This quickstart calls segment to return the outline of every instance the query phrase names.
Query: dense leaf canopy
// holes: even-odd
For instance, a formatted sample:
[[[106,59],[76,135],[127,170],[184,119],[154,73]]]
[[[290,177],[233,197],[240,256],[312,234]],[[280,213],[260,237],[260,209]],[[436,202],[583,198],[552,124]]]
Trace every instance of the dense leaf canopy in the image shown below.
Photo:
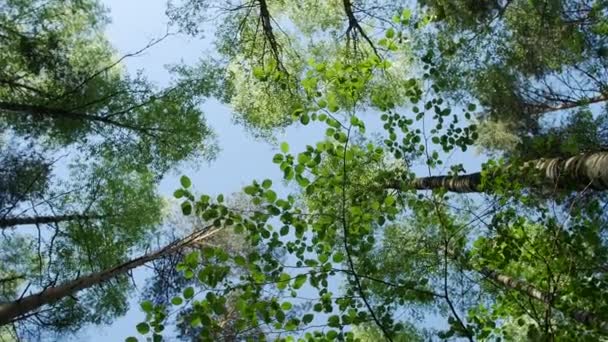
[[[197,37],[214,26],[216,54],[202,56],[198,64],[172,66],[175,83],[160,91],[139,74],[128,77],[100,30],[108,19],[95,1],[49,1],[41,4],[31,1],[6,1],[0,20],[1,61],[10,69],[0,82],[0,124],[19,149],[3,149],[0,187],[0,226],[8,235],[2,239],[0,323],[23,334],[34,326],[45,331],[76,331],[87,323],[106,323],[127,310],[131,271],[148,264],[153,270],[139,305],[146,318],[134,324],[139,339],[210,341],[420,341],[424,340],[599,341],[608,339],[608,250],[605,194],[608,184],[605,29],[608,3],[601,0],[424,1],[403,3],[387,1],[170,1],[166,12],[178,31]],[[158,196],[156,180],[182,161],[212,155],[211,135],[199,109],[204,97],[213,97],[230,106],[236,122],[278,148],[272,160],[283,179],[254,179],[235,196],[200,194],[197,180],[182,176],[171,200]],[[295,148],[287,141],[276,142],[275,133],[293,125],[325,135]],[[68,169],[73,172],[67,180],[53,174],[53,153],[77,149]],[[45,236],[20,232],[27,225],[53,230]],[[474,158],[484,160],[480,168],[467,161]],[[53,26],[56,14],[66,15]]]

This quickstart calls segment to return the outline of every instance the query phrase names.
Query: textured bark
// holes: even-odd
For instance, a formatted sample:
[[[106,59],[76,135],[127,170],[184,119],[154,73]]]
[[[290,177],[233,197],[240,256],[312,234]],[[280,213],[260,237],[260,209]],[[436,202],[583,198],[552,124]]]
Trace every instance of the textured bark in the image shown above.
[[[486,277],[493,280],[498,283],[508,288],[517,290],[521,292],[534,299],[541,301],[545,303],[551,303],[550,297],[546,295],[541,291],[523,281],[518,280],[495,271],[487,268],[483,268],[478,272]]]
[[[583,154],[568,158],[551,158],[529,161],[524,164],[524,168],[532,167],[539,171],[548,189],[580,190],[588,188],[601,191],[608,190],[608,152],[603,151]],[[428,190],[444,188],[448,191],[462,193],[481,192],[481,172],[455,176],[438,176],[415,178],[410,185],[416,190]],[[408,186],[401,181],[389,183],[389,188],[401,189]]]
[[[481,172],[473,173],[455,177],[449,176],[441,176],[423,177],[414,179],[412,183],[412,187],[417,190],[429,190],[443,188],[447,189],[448,191],[461,193],[478,192],[480,191],[481,179]]]
[[[603,333],[608,333],[608,322],[603,320],[596,315],[587,311],[575,309],[571,309],[555,308],[556,303],[559,307],[560,297],[556,295],[552,300],[550,296],[537,289],[533,286],[525,282],[497,272],[488,268],[484,268],[478,271],[486,277],[507,288],[519,291],[533,299],[540,301],[556,309],[565,313],[576,321],[588,327],[597,329]]]
[[[75,214],[73,215],[44,216],[26,217],[20,217],[6,218],[0,219],[0,228],[4,228],[21,225],[36,224],[42,224],[59,223],[68,221],[85,220],[98,219],[104,217],[100,215],[81,215]]]
[[[469,263],[468,258],[458,253],[451,249],[447,249],[447,253],[449,257],[457,261],[463,269],[477,272],[486,278],[491,280],[497,285],[511,290],[515,290],[533,299],[541,302],[562,313],[576,321],[584,325],[593,329],[597,329],[603,333],[608,334],[608,322],[594,314],[588,311],[571,308],[563,307],[559,306],[561,298],[557,295],[551,296],[538,289],[525,281],[517,279],[486,267],[480,268],[476,268]]]
[[[0,325],[7,324],[17,320],[22,316],[36,311],[44,305],[51,304],[84,289],[100,284],[107,280],[126,273],[131,270],[149,262],[179,251],[184,248],[201,241],[216,233],[220,228],[214,230],[211,226],[193,233],[185,238],[174,242],[155,252],[141,256],[111,268],[79,278],[58,286],[48,288],[38,293],[24,297],[12,302],[0,304]]]

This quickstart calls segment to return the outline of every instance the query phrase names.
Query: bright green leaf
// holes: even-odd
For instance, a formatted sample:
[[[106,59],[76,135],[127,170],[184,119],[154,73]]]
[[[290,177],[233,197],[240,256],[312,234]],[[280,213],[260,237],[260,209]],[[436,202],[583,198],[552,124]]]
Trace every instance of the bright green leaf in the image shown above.
[[[194,295],[194,289],[192,287],[188,287],[183,291],[183,295],[185,299],[191,299]]]
[[[191,185],[191,181],[187,176],[183,175],[182,175],[180,179],[180,182],[183,188],[189,188]]]
[[[136,327],[137,331],[141,334],[143,335],[147,334],[150,330],[150,326],[146,323],[144,322],[142,322],[136,325]]]

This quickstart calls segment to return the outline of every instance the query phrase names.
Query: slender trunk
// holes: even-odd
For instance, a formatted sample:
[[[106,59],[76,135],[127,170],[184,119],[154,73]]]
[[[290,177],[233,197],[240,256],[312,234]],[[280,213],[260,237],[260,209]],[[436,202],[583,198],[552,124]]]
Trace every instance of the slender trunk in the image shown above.
[[[588,311],[573,308],[569,308],[567,303],[562,308],[560,304],[561,298],[557,295],[551,296],[538,289],[525,281],[517,279],[486,267],[477,269],[470,265],[467,259],[452,250],[446,251],[450,257],[454,259],[465,269],[471,270],[479,273],[488,279],[492,280],[496,284],[508,289],[515,290],[533,299],[541,302],[563,313],[579,323],[591,328],[597,329],[603,333],[608,333],[608,322]]]
[[[146,263],[177,252],[183,248],[200,241],[218,232],[222,228],[214,229],[211,226],[193,233],[182,239],[174,242],[152,253],[144,255],[108,269],[75,279],[59,286],[50,287],[38,293],[21,298],[12,302],[0,304],[0,325],[7,324],[17,320],[22,316],[35,311],[45,305],[51,304],[84,289],[100,284],[110,279],[123,274]]]
[[[532,108],[535,108],[534,113],[537,114],[543,114],[562,110],[576,108],[585,105],[594,104],[608,101],[608,92],[588,99],[585,101],[572,102],[568,102],[557,105],[531,105]]]
[[[98,122],[131,130],[146,133],[147,131],[145,128],[137,127],[127,124],[115,121],[107,117],[87,114],[58,108],[52,108],[43,106],[17,103],[4,102],[0,102],[0,111],[4,111],[28,115],[32,115],[42,117],[49,117],[69,119],[80,121],[87,121]]]
[[[561,189],[581,189],[590,188],[596,190],[608,190],[608,152],[601,151],[583,154],[568,158],[552,158],[533,160],[525,163],[523,167],[533,167],[541,174],[550,191],[556,188]],[[482,177],[480,172],[456,176],[438,176],[415,178],[409,186],[419,190],[428,190],[444,188],[448,191],[462,193],[481,192]],[[400,189],[407,185],[400,181],[389,183],[388,188]]]
[[[540,301],[554,308],[555,309],[563,312],[576,321],[586,326],[597,329],[603,333],[608,333],[608,322],[594,314],[585,310],[556,308],[554,304],[559,304],[561,298],[557,296],[552,297],[537,289],[533,286],[525,282],[497,272],[487,268],[482,268],[478,272],[497,283],[507,288],[517,290],[533,299]]]
[[[440,176],[422,177],[414,179],[411,184],[412,187],[417,190],[429,190],[443,188],[449,191],[461,193],[480,192],[481,178],[481,173],[479,172],[453,177],[454,176]]]
[[[277,67],[282,68],[283,65],[280,58],[280,47],[277,41],[271,24],[272,18],[268,8],[267,0],[256,0],[259,4],[260,8],[260,20],[262,25],[262,29],[263,33],[267,40],[270,47],[271,52],[277,63]]]
[[[87,215],[73,214],[71,215],[45,216],[23,217],[14,217],[4,218],[0,219],[0,228],[4,229],[4,228],[21,225],[36,224],[42,224],[59,223],[69,221],[84,220],[99,219],[105,216],[100,215]]]

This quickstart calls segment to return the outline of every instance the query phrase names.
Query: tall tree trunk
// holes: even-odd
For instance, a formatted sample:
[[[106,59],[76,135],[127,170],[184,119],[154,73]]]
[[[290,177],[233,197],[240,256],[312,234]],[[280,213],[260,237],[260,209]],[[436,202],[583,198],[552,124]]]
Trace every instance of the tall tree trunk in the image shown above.
[[[34,116],[69,119],[79,121],[87,121],[96,122],[127,129],[133,131],[148,134],[150,129],[142,127],[137,127],[129,124],[123,123],[110,119],[109,116],[99,116],[57,108],[52,108],[43,106],[8,102],[0,102],[0,112],[2,111]]]
[[[61,299],[74,294],[79,291],[102,283],[112,278],[123,274],[146,263],[177,252],[186,247],[203,240],[218,232],[221,228],[213,229],[212,225],[191,234],[183,239],[174,242],[152,253],[144,255],[108,269],[75,279],[62,285],[48,288],[36,294],[30,295],[9,303],[0,304],[0,325],[7,324],[17,320],[22,316],[35,311],[45,305],[53,303]]]
[[[69,221],[84,220],[99,219],[105,216],[100,215],[90,215],[72,214],[70,215],[46,216],[22,217],[12,217],[0,219],[0,228],[4,228],[21,225],[34,224],[40,224],[59,223]]]
[[[586,106],[590,104],[594,104],[608,101],[608,93],[606,93],[587,99],[586,101],[568,102],[557,105],[551,105],[547,104],[541,105],[528,105],[533,108],[533,113],[537,115],[541,115],[547,113],[568,109],[577,108],[582,106]]]
[[[551,158],[535,160],[524,163],[524,167],[532,167],[539,171],[547,184],[547,188],[551,190],[555,188],[572,190],[589,188],[596,190],[608,190],[608,152],[601,151],[583,154],[568,158]],[[449,191],[460,193],[481,192],[481,172],[455,176],[437,176],[416,178],[409,184],[405,184],[401,181],[394,181],[388,184],[388,188],[399,189],[410,186],[418,190],[429,190],[443,188]]]
[[[555,307],[556,303],[558,306],[561,299],[558,295],[553,298],[525,282],[497,272],[487,268],[482,268],[478,272],[498,284],[507,288],[519,291],[529,297],[542,302],[554,308],[555,309],[565,313],[574,320],[588,327],[597,329],[603,333],[608,334],[608,322],[598,317],[594,314],[588,311],[568,308]]]
[[[465,269],[476,272],[493,281],[495,284],[510,290],[515,290],[533,299],[541,302],[563,313],[578,322],[588,327],[599,330],[603,333],[608,334],[608,322],[599,317],[591,312],[574,308],[569,308],[566,304],[562,307],[560,304],[561,298],[557,295],[551,296],[538,289],[525,281],[517,279],[486,267],[478,269],[470,265],[466,257],[460,255],[453,250],[448,249],[447,254],[454,259]]]
[[[430,190],[444,188],[449,191],[454,192],[463,193],[480,192],[481,178],[481,173],[479,172],[457,176],[440,176],[422,177],[414,179],[411,184],[412,187],[417,190]],[[394,187],[399,184],[395,184],[391,187]]]

